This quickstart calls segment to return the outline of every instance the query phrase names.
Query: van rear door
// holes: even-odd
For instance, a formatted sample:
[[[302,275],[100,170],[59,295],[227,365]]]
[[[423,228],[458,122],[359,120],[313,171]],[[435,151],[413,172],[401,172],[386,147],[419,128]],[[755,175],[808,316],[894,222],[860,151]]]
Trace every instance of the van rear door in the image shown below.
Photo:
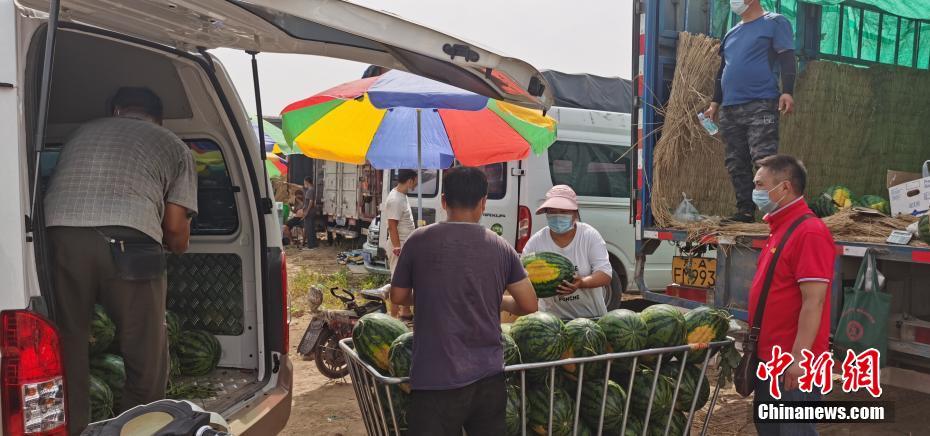
[[[403,70],[494,98],[547,110],[553,98],[544,78],[534,67],[520,60],[500,55],[482,47],[405,20],[395,15],[342,1],[321,0],[177,0],[158,2],[147,0],[62,0],[62,20],[95,26],[167,45],[191,52],[222,47],[261,52],[296,53],[317,55],[350,60]],[[49,2],[41,0],[22,0],[24,6],[47,12]]]

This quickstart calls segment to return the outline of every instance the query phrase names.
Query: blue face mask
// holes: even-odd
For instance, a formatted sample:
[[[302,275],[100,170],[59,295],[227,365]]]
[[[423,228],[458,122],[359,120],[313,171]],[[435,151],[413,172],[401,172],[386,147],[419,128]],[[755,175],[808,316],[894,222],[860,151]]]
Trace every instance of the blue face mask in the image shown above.
[[[778,201],[772,201],[769,194],[773,190],[778,188],[780,184],[770,190],[766,190],[754,189],[752,193],[752,199],[761,212],[766,214],[770,214],[778,209]],[[777,200],[781,202],[781,199]]]
[[[547,214],[547,222],[549,229],[558,234],[563,234],[571,231],[574,227],[573,215],[563,214]]]

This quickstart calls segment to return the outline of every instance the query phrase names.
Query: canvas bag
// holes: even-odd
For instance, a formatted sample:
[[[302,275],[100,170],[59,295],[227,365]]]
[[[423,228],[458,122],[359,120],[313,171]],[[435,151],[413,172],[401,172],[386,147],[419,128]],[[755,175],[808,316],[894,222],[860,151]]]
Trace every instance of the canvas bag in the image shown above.
[[[884,283],[884,277],[878,270],[874,252],[869,248],[863,258],[854,287],[845,289],[843,307],[834,337],[834,345],[839,351],[851,350],[858,353],[870,348],[876,348],[880,353],[880,367],[884,367],[887,359],[888,327],[891,299],[891,295],[882,291]]]

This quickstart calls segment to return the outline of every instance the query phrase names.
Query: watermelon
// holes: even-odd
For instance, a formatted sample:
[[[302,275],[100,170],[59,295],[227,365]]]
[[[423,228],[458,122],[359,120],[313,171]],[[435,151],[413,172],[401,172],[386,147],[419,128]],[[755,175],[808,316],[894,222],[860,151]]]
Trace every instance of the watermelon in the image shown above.
[[[816,216],[823,218],[824,217],[830,216],[836,213],[837,209],[831,197],[826,194],[822,194],[815,197],[809,201],[809,206]]]
[[[507,385],[507,398],[505,416],[506,432],[507,436],[516,436],[521,434],[521,426],[522,424],[521,413],[522,415],[520,388]]]
[[[693,365],[686,365],[684,374],[682,377],[675,406],[676,410],[687,412],[690,410],[697,387],[697,383],[701,380],[700,367]],[[696,411],[701,409],[706,405],[710,392],[709,382],[705,374],[701,382],[701,387],[695,407]],[[680,369],[680,364],[676,362],[662,367],[660,373],[669,377],[673,382],[677,382]]]
[[[592,436],[596,435],[596,433],[592,431],[589,427],[582,422],[578,422],[578,430],[576,434],[576,436]]]
[[[647,409],[655,373],[656,372],[651,369],[642,365],[637,372],[634,380],[632,392],[630,393],[631,397],[630,412],[638,416],[644,417]],[[651,414],[667,414],[673,408],[672,399],[674,392],[675,380],[660,373],[656,384]]]
[[[364,361],[372,365],[384,374],[389,372],[389,352],[393,341],[403,334],[408,332],[406,325],[401,321],[383,313],[370,313],[359,318],[353,330],[352,337],[355,350]]]
[[[513,338],[508,334],[502,332],[501,337],[505,365],[516,365],[522,362],[519,349]]]
[[[676,307],[666,304],[658,304],[646,308],[641,312],[641,316],[647,328],[647,346],[650,348],[655,348],[676,346],[685,344],[686,335],[685,326],[685,320],[682,314]]]
[[[850,189],[842,185],[835,185],[827,188],[824,192],[825,195],[829,197],[837,208],[846,209],[852,207],[854,196]]]
[[[111,390],[107,384],[99,378],[91,374],[89,378],[90,422],[95,422],[105,420],[113,417],[114,398]]]
[[[612,353],[638,351],[646,348],[648,335],[646,324],[638,313],[625,309],[617,309],[607,313],[597,321],[607,339],[607,352]],[[633,358],[617,360],[612,363],[612,372],[622,371],[630,371]]]
[[[668,412],[660,415],[653,415],[650,419],[648,433],[652,436],[666,436],[665,428],[668,423],[668,436],[681,436],[686,435],[685,429],[687,425],[687,417],[682,412],[676,411],[671,414],[671,421],[668,420],[669,416]]]
[[[890,206],[888,201],[884,198],[880,196],[872,195],[864,195],[856,201],[857,205],[875,210],[886,215],[890,215]]]
[[[527,395],[527,419],[529,428],[537,435],[566,436],[572,434],[574,421],[573,398],[563,390],[557,387],[553,390],[552,405],[552,432],[548,434],[550,409],[550,389],[530,389]]]
[[[626,428],[624,432],[624,436],[641,436],[643,432],[643,423],[641,419],[635,416],[628,416],[626,420]]]
[[[173,348],[177,344],[181,331],[181,324],[180,320],[176,314],[170,311],[166,311],[166,326],[167,334],[169,342],[169,346]]]
[[[607,340],[605,335],[596,322],[586,318],[577,318],[565,324],[564,331],[566,342],[566,348],[563,358],[588,357],[600,355],[605,353]],[[585,363],[584,379],[595,378],[604,378],[604,361]],[[577,380],[580,365],[570,364],[561,366],[567,377],[572,380]]]
[[[116,327],[114,323],[107,314],[103,306],[96,304],[90,326],[89,345],[89,352],[91,356],[105,352],[111,345],[116,335]]]
[[[926,243],[930,244],[930,215],[924,215],[919,218],[918,225],[917,238]]]
[[[176,347],[176,351],[180,365],[181,374],[188,376],[202,376],[208,374],[216,368],[219,362],[222,352],[220,344],[216,337],[211,333],[201,330],[192,330],[182,332],[179,337]]]
[[[600,380],[583,383],[579,413],[586,423],[593,428],[599,428],[602,399],[604,399],[604,406],[603,427],[606,432],[617,433],[622,423],[626,401],[626,394],[619,384],[612,381],[607,382],[606,400],[604,396],[604,383]]]
[[[408,394],[400,389],[400,385],[387,385],[387,394],[382,386],[378,387],[382,407],[389,432],[389,434],[394,434],[394,422],[391,417],[391,407],[393,407],[394,413],[394,419],[397,423],[401,434],[405,433],[408,426],[407,417],[407,413],[410,403],[410,398]],[[387,397],[389,394],[391,403],[389,405]]]
[[[511,329],[511,335],[519,349],[523,362],[528,363],[552,361],[560,359],[565,351],[566,346],[564,334],[564,326],[561,320],[554,315],[546,312],[536,312],[529,315],[522,316],[515,321]]]
[[[560,254],[549,252],[540,252],[524,256],[521,260],[538,298],[548,298],[557,295],[557,290],[563,281],[573,281],[575,273],[575,267],[570,260]]]
[[[686,334],[686,342],[689,344],[698,344],[707,343],[724,340],[729,329],[729,320],[730,316],[727,311],[719,309],[713,309],[706,306],[702,306],[689,311],[684,315]],[[688,361],[690,363],[703,362],[707,353],[707,349],[702,349],[689,352]]]
[[[91,359],[89,364],[90,374],[98,378],[106,384],[111,389],[113,400],[113,404],[119,406],[126,381],[126,371],[122,357],[111,354],[102,354]]]
[[[391,376],[400,378],[409,377],[412,362],[413,344],[413,332],[407,332],[397,337],[393,342],[389,350],[389,372]],[[410,387],[408,383],[404,383],[398,386],[406,393],[410,393]]]

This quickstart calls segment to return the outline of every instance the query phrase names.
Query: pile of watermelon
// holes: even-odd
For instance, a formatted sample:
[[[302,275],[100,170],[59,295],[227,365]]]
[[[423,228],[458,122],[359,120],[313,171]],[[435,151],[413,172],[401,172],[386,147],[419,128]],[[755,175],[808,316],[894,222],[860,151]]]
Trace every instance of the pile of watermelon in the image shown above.
[[[115,324],[101,305],[96,305],[90,328],[89,340],[90,372],[89,392],[91,411],[91,422],[112,418],[118,411],[126,380],[126,371],[117,340],[117,330]],[[219,342],[215,336],[208,332],[200,330],[181,331],[181,322],[177,315],[169,311],[166,315],[167,334],[169,342],[169,397],[171,392],[204,392],[204,388],[192,389],[183,389],[185,382],[179,380],[184,376],[202,376],[208,374],[217,367],[222,350]]]
[[[670,435],[686,434],[687,413],[693,405],[696,412],[707,405],[711,385],[701,369],[707,356],[707,348],[694,347],[685,360],[684,355],[663,358],[661,367],[656,374],[657,358],[639,358],[635,369],[631,358],[613,361],[608,375],[606,362],[586,363],[582,371],[581,364],[564,365],[553,371],[549,368],[526,371],[526,422],[528,434],[572,435],[574,430],[576,395],[580,389],[581,396],[578,403],[579,435],[595,434],[602,422],[603,434],[618,434],[623,424],[627,398],[630,402],[626,434],[642,434],[642,429],[648,424],[648,434],[662,434],[668,421]],[[729,329],[730,314],[724,310],[702,307],[683,313],[671,305],[657,304],[638,313],[623,309],[615,310],[596,321],[580,318],[566,323],[550,313],[540,312],[520,317],[511,324],[502,325],[501,341],[506,365],[554,361],[569,358],[692,344],[702,344],[724,340]],[[409,377],[413,335],[402,322],[383,314],[369,314],[360,319],[353,333],[355,348],[361,359],[386,376]],[[523,408],[519,374],[509,373],[505,416],[508,436],[521,434]],[[406,408],[409,403],[409,386],[403,384],[379,389],[382,400],[389,394],[393,403],[398,425],[403,431],[406,426]],[[646,414],[654,380],[655,386],[650,417],[646,423]],[[676,384],[678,388],[677,399],[673,402]],[[629,393],[631,372],[634,382]],[[604,402],[603,418],[601,414],[602,398]]]
[[[872,209],[886,215],[890,215],[890,205],[887,199],[881,196],[868,194],[860,197],[855,196],[850,189],[842,185],[834,185],[827,188],[821,194],[809,199],[809,205],[812,211],[819,217],[825,217],[833,215],[839,210],[848,209],[854,206]]]

